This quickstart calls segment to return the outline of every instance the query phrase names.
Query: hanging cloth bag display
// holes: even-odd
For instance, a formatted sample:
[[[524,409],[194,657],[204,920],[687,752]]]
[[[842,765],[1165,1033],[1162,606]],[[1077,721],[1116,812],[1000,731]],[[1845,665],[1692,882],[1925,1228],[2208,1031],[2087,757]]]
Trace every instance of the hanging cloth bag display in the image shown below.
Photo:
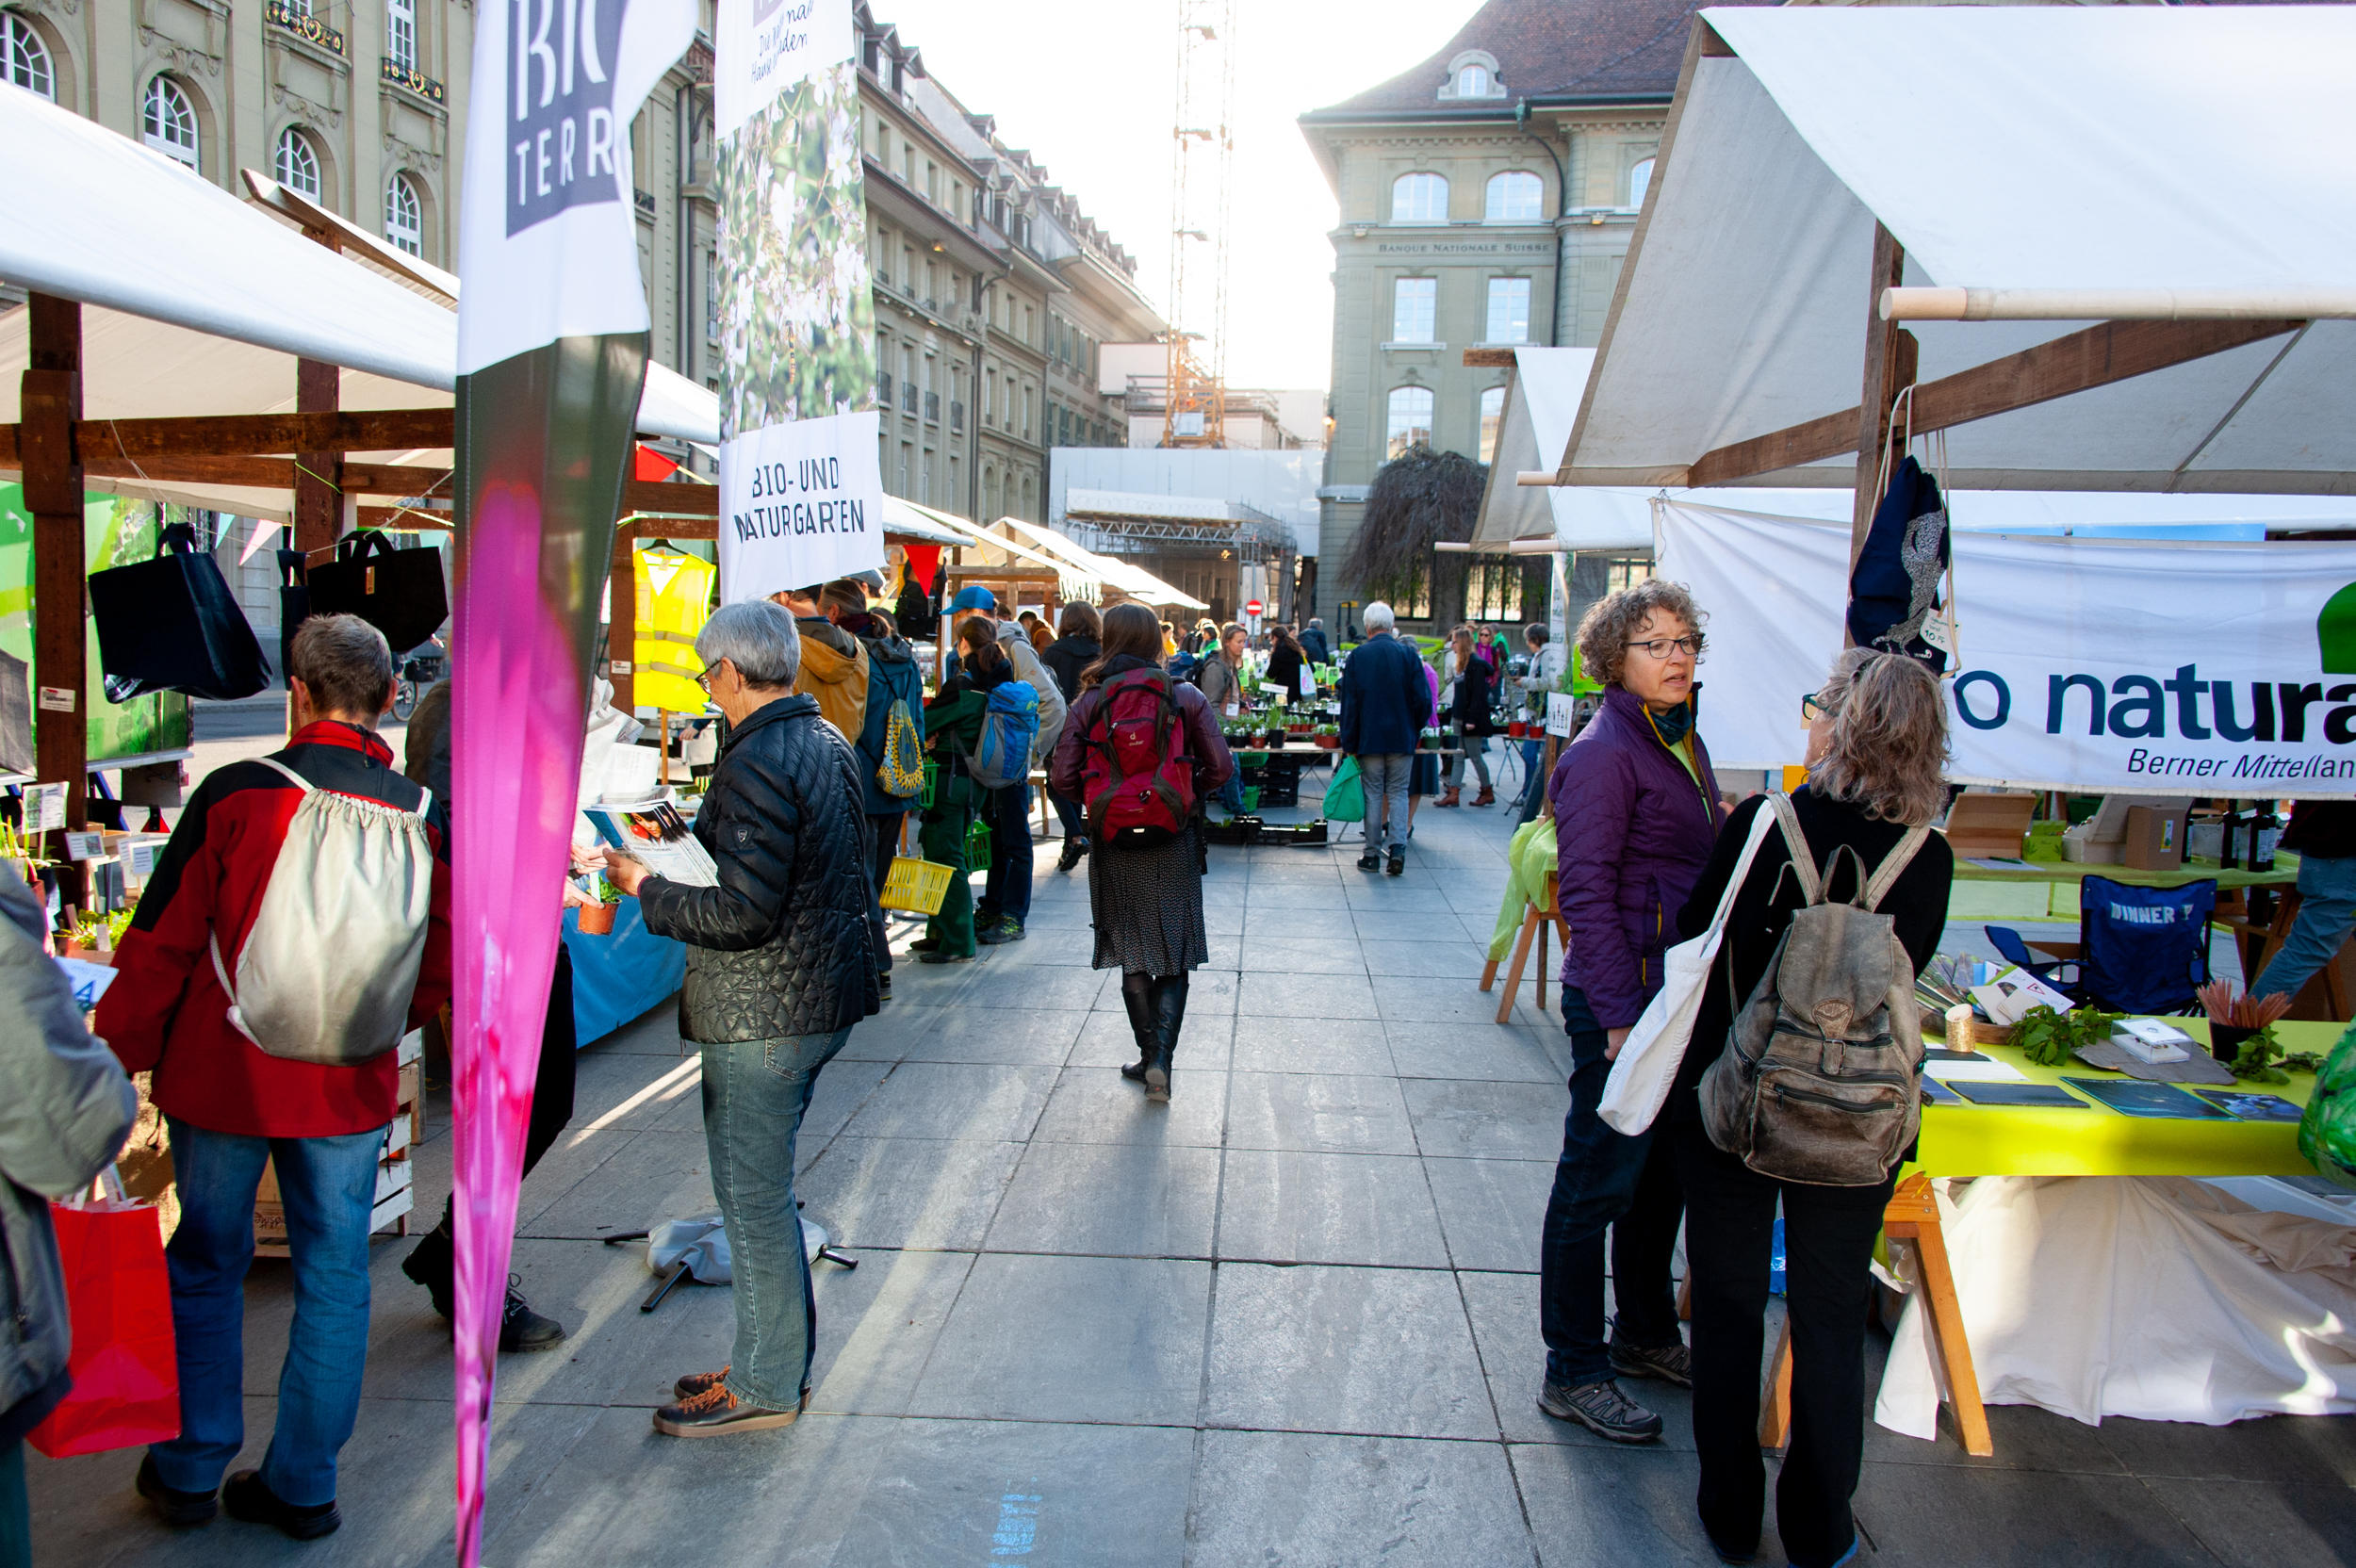
[[[431,545],[400,550],[381,530],[363,530],[337,541],[334,560],[312,567],[308,573],[309,609],[312,614],[352,613],[377,627],[396,657],[428,640],[450,615],[442,551]]]
[[[270,664],[213,556],[200,549],[192,528],[176,523],[162,530],[154,559],[95,573],[87,580],[91,616],[97,632],[106,698],[115,704],[150,692],[173,691],[215,700],[236,700],[262,691],[270,683]]]

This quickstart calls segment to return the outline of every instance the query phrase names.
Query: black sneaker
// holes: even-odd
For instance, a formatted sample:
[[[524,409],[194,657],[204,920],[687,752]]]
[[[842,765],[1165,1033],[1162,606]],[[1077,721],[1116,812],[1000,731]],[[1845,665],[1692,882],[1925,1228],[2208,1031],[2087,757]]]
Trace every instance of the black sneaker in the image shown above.
[[[1357,859],[1357,869],[1370,872],[1380,870],[1382,863],[1382,858],[1378,852],[1369,849]]]
[[[939,939],[927,936],[910,941],[908,951],[922,954],[938,950],[941,944]]]
[[[1405,869],[1403,853],[1394,852],[1389,858],[1386,869],[1386,874],[1394,877],[1403,875]]]
[[[434,1311],[446,1319],[452,1317],[453,1243],[450,1234],[437,1225],[402,1259],[401,1271],[414,1282],[428,1288]]]
[[[199,1526],[208,1523],[217,1516],[219,1507],[215,1494],[210,1492],[184,1492],[168,1487],[159,1479],[152,1454],[142,1457],[135,1480],[137,1494],[149,1501],[166,1525],[176,1528]]]
[[[1690,1389],[1693,1384],[1690,1348],[1680,1341],[1661,1348],[1641,1348],[1615,1339],[1609,1346],[1609,1354],[1612,1369],[1619,1375],[1661,1380]]]
[[[340,1514],[334,1500],[319,1505],[298,1506],[287,1503],[272,1493],[256,1471],[250,1469],[232,1474],[223,1490],[221,1502],[231,1516],[244,1522],[273,1525],[288,1537],[300,1541],[315,1540],[333,1533],[340,1527]]]
[[[1558,1419],[1577,1422],[1611,1441],[1632,1444],[1658,1441],[1664,1427],[1660,1416],[1627,1398],[1614,1381],[1609,1379],[1573,1389],[1547,1380],[1543,1386],[1536,1404],[1544,1413]]]
[[[1075,868],[1080,859],[1088,852],[1088,845],[1086,840],[1074,837],[1067,837],[1058,858],[1058,871],[1068,873]]]
[[[1023,939],[1025,935],[1023,923],[1011,917],[1004,917],[985,929],[977,931],[976,940],[985,945],[995,945]]]
[[[655,1411],[652,1423],[657,1432],[679,1437],[704,1437],[778,1429],[794,1424],[809,1403],[806,1391],[794,1407],[782,1410],[761,1409],[740,1400],[722,1383],[713,1383],[698,1394]]]
[[[566,1331],[557,1320],[535,1313],[520,1294],[518,1278],[511,1274],[502,1312],[499,1347],[502,1353],[531,1353],[552,1349],[566,1338]]]

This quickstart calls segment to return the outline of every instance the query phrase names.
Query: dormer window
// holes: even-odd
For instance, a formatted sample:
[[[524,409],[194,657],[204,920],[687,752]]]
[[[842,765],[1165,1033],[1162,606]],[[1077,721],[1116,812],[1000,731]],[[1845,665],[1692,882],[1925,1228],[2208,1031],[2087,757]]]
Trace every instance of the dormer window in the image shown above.
[[[1461,98],[1481,98],[1490,95],[1489,74],[1485,67],[1478,64],[1467,64],[1457,74],[1457,96]]]
[[[1436,94],[1442,101],[1497,101],[1507,96],[1497,61],[1492,54],[1480,50],[1467,50],[1459,54],[1448,62],[1448,73]]]

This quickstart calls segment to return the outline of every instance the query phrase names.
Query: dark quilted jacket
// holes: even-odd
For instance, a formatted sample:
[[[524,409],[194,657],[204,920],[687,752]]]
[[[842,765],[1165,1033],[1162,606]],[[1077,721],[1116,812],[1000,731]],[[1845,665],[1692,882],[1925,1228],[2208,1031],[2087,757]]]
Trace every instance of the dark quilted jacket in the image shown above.
[[[853,746],[821,717],[815,698],[800,694],[774,701],[749,716],[727,741],[694,830],[717,863],[719,886],[699,889],[655,877],[643,883],[639,896],[648,930],[690,944],[680,1007],[681,1034],[699,1044],[830,1033],[878,1011],[877,961],[869,934],[873,891],[865,847],[861,765]]]
[[[1699,783],[1656,734],[1639,699],[1620,686],[1611,686],[1595,717],[1562,752],[1547,785],[1558,826],[1558,906],[1570,932],[1561,983],[1582,989],[1596,1021],[1607,1029],[1632,1025],[1662,981],[1662,956],[1678,939],[1677,918],[1710,856],[1721,821],[1715,778],[1697,731],[1693,741]]]

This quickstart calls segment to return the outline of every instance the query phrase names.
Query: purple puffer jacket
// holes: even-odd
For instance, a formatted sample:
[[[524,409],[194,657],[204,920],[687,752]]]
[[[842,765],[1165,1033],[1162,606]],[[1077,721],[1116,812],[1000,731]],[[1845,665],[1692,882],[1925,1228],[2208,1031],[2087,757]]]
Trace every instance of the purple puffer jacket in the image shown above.
[[[1662,954],[1677,940],[1677,916],[1709,859],[1723,817],[1713,773],[1697,732],[1693,743],[1700,784],[1659,739],[1640,700],[1620,686],[1606,689],[1602,707],[1578,738],[1563,749],[1547,786],[1558,828],[1558,906],[1570,931],[1561,984],[1582,991],[1597,1022],[1608,1029],[1633,1025],[1662,981]]]

